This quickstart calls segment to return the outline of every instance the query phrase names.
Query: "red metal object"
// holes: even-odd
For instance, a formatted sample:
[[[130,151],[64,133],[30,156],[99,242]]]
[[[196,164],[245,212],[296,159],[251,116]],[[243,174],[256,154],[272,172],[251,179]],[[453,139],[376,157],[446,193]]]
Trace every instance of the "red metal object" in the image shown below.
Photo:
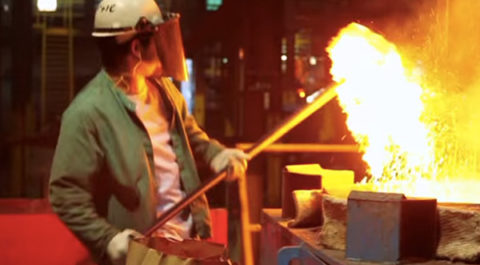
[[[76,264],[95,265],[87,250],[59,219],[51,210],[49,202],[44,199],[31,200],[25,199],[4,199],[0,201],[0,249],[1,265],[8,265],[29,264],[42,265],[53,265]]]
[[[72,234],[51,209],[50,204],[47,199],[2,199],[0,202],[0,263],[3,265],[33,264],[38,265],[57,265],[74,264],[95,265],[95,262],[91,259],[88,251],[78,239]],[[227,245],[227,214],[226,209],[220,208],[216,209],[211,209],[213,237],[207,241]]]

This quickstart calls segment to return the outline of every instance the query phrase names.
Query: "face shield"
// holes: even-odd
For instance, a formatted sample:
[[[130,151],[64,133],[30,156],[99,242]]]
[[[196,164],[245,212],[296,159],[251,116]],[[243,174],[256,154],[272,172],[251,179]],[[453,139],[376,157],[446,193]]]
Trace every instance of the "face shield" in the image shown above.
[[[162,76],[166,77],[170,77],[178,81],[188,81],[188,76],[182,38],[181,34],[179,21],[180,17],[178,14],[168,13],[163,17],[164,22],[157,25],[153,25],[145,19],[141,19],[137,27],[137,32],[148,31],[153,32],[153,39],[162,68]]]

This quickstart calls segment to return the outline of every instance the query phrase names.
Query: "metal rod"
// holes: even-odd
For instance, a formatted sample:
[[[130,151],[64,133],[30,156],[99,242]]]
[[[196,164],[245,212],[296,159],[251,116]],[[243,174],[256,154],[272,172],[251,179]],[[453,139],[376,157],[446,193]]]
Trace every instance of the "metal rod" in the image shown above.
[[[145,236],[151,236],[153,233],[155,231],[162,226],[167,222],[178,214],[187,206],[201,195],[209,190],[217,184],[224,180],[227,175],[226,170],[223,171],[216,175],[208,179],[206,182],[196,189],[193,192],[177,203],[171,208],[162,214],[157,220],[155,224],[144,233]]]
[[[68,72],[69,88],[68,86],[69,92],[69,101],[72,101],[74,97],[74,73],[75,75],[74,66],[74,38],[73,15],[73,4],[72,0],[70,0],[68,4],[67,16],[68,42]]]
[[[41,13],[42,18],[41,31],[42,36],[41,41],[42,41],[41,52],[41,88],[40,97],[41,105],[40,116],[41,128],[44,128],[46,121],[47,96],[46,95],[46,77],[47,47],[47,18],[45,13]]]
[[[252,158],[262,151],[268,146],[277,140],[297,125],[302,121],[308,117],[314,112],[319,109],[327,103],[336,96],[335,86],[329,88],[322,94],[317,97],[314,101],[290,116],[287,120],[277,126],[273,129],[248,150],[247,154]]]
[[[264,149],[262,152],[277,153],[297,153],[301,152],[320,153],[330,152],[341,153],[355,153],[360,151],[359,146],[351,144],[325,144],[303,143],[290,143],[286,144],[272,144]],[[237,149],[246,150],[252,147],[255,143],[239,143],[235,145]]]
[[[240,211],[241,227],[243,254],[243,265],[254,265],[253,251],[251,235],[250,218],[248,196],[247,181],[246,174],[238,179],[238,191],[240,206]]]
[[[314,101],[290,116],[287,120],[273,129],[262,138],[246,152],[250,157],[251,160],[270,144],[277,140],[302,121],[314,112],[319,109],[336,96],[335,86],[329,88],[322,94],[317,97]],[[226,178],[227,174],[226,169],[216,175],[208,179],[205,183],[183,199],[177,203],[170,209],[161,215],[153,226],[143,233],[146,236],[150,236],[156,230],[162,226],[172,218],[178,214],[187,206],[201,195]]]

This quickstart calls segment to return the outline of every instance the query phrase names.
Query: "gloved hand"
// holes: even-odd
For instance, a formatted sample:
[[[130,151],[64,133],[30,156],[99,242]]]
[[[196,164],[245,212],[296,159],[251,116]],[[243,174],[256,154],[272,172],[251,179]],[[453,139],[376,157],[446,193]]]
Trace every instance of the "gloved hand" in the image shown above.
[[[143,237],[143,235],[138,232],[130,229],[126,229],[121,232],[115,235],[108,244],[106,250],[112,264],[115,265],[124,265],[126,261],[126,257],[128,250],[129,241],[133,238]]]
[[[247,168],[247,161],[249,158],[249,156],[239,149],[227,148],[222,151],[215,156],[210,163],[210,166],[215,173],[218,173],[224,169],[228,167],[227,181],[231,181],[244,174]]]

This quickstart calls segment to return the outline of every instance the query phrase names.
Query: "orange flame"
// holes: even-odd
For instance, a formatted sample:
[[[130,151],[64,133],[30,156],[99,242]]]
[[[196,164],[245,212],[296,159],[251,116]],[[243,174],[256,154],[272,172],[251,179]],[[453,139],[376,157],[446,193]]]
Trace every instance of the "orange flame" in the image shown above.
[[[449,157],[434,153],[438,140],[432,128],[439,126],[426,123],[432,120],[430,114],[425,111],[426,107],[423,99],[430,90],[424,89],[415,76],[416,70],[405,67],[402,57],[395,46],[380,35],[357,23],[352,23],[340,31],[340,32],[331,42],[327,50],[332,61],[331,73],[335,82],[341,82],[337,89],[340,104],[347,116],[347,125],[364,152],[363,159],[369,166],[370,179],[362,181],[358,188],[389,192],[401,192],[408,196],[435,197],[440,201],[449,202],[480,202],[480,198],[476,198],[478,182],[455,178],[454,182],[448,175],[456,170],[441,168]]]

